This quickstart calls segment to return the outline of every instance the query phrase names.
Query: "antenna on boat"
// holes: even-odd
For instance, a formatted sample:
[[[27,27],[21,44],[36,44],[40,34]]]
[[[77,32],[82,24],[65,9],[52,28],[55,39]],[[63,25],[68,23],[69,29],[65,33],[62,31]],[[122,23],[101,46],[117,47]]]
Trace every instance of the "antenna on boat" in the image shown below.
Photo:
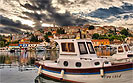
[[[82,39],[82,34],[80,28],[79,31],[78,31],[80,35],[80,39]]]

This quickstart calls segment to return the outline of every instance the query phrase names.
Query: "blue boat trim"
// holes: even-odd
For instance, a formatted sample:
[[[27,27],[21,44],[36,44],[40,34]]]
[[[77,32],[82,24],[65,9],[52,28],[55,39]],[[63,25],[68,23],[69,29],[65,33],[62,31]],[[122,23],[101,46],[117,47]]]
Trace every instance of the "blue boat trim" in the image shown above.
[[[69,74],[80,75],[89,75],[96,74],[100,74],[100,72],[90,73],[73,73],[65,72],[65,74]],[[127,69],[118,70],[112,71],[107,71],[103,73],[111,73],[120,72],[124,71],[133,70],[133,68],[129,68]],[[54,73],[56,73],[60,74],[61,72],[54,71],[45,69],[41,69],[43,70]],[[39,67],[35,65],[38,69]]]

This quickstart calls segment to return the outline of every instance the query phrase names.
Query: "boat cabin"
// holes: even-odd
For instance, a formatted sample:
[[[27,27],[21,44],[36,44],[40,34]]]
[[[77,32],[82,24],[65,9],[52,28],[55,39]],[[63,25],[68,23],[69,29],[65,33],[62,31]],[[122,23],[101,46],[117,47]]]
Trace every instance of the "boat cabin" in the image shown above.
[[[92,67],[101,67],[104,63],[104,66],[110,66],[111,64],[107,59],[103,58],[98,58],[94,49],[91,41],[86,39],[61,39],[59,40],[54,40],[58,43],[59,47],[59,57],[57,61],[57,65],[61,67],[79,68]]]
[[[116,47],[116,53],[112,55],[113,58],[120,59],[125,58],[129,58],[133,57],[133,53],[130,48],[129,45],[125,44],[120,44],[122,45],[112,45],[115,49]]]

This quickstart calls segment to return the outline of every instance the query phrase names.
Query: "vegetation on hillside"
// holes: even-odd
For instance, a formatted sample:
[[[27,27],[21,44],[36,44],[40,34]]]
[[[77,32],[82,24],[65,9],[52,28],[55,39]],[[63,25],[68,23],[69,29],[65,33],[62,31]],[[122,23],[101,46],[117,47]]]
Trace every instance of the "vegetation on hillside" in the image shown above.
[[[126,37],[132,37],[133,35],[130,33],[129,33],[127,29],[122,29],[124,30],[121,30],[119,35],[116,34],[116,30],[112,31],[114,30],[109,30],[108,34],[102,35],[101,35],[97,33],[96,33],[92,35],[92,39],[110,39],[108,40],[113,41],[115,39],[122,41],[124,41]]]

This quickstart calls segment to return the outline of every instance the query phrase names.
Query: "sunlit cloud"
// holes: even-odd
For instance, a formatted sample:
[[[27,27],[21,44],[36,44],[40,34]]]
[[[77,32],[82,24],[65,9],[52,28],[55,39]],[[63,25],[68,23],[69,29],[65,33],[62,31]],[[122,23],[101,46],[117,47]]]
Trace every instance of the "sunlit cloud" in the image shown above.
[[[42,27],[53,27],[53,24],[50,24],[44,23],[43,22]]]

